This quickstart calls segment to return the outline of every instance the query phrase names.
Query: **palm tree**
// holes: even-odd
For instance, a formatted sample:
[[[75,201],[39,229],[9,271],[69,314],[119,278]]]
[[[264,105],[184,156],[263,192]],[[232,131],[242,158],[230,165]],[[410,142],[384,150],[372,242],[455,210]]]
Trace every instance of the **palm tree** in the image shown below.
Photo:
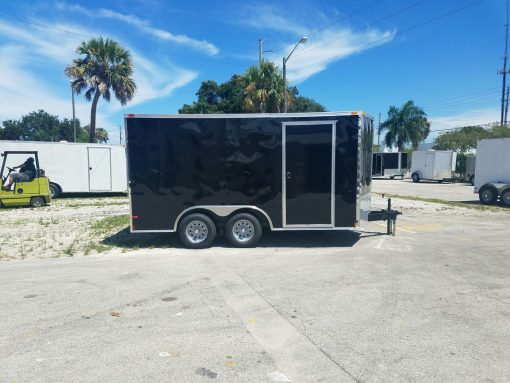
[[[397,146],[398,151],[403,151],[405,145],[411,143],[414,150],[417,149],[420,142],[426,138],[430,132],[430,124],[427,119],[427,116],[423,109],[415,105],[413,101],[409,100],[400,108],[393,106],[389,108],[387,120],[380,125],[379,134],[384,130],[388,130],[385,136],[385,143],[387,147]]]
[[[100,37],[82,43],[75,52],[81,57],[74,59],[72,64],[68,65],[65,70],[65,74],[72,80],[72,87],[77,94],[85,91],[84,97],[89,101],[92,100],[90,125],[90,133],[89,142],[95,142],[96,136],[96,111],[98,100],[101,95],[109,103],[111,96],[110,89],[113,90],[115,97],[123,106],[132,99],[136,89],[136,85],[131,77],[133,73],[133,66],[130,53],[113,40]]]
[[[247,71],[244,76],[246,82],[245,95],[245,105],[246,111],[256,113],[274,112],[279,113],[281,105],[283,104],[283,79],[276,64],[264,60],[260,66],[251,66]]]

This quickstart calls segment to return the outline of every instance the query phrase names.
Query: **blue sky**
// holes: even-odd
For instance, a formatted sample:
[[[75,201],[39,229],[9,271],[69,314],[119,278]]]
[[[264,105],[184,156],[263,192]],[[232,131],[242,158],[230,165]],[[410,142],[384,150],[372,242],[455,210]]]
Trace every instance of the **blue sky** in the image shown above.
[[[118,142],[118,126],[123,124],[123,113],[176,113],[181,106],[196,99],[195,93],[203,80],[227,81],[234,73],[242,73],[251,65],[258,64],[258,39],[264,39],[264,57],[281,65],[282,57],[289,53],[301,36],[309,36],[308,42],[298,47],[287,64],[289,84],[298,86],[302,95],[314,98],[330,111],[363,110],[377,118],[380,112],[384,121],[389,105],[401,105],[410,98],[425,109],[435,131],[471,124],[489,123],[499,120],[501,76],[496,73],[502,66],[504,42],[505,0],[404,0],[325,1],[321,0],[294,1],[166,1],[162,0],[54,1],[3,0],[0,7],[0,121],[16,118],[39,108],[62,117],[72,117],[69,83],[63,71],[76,55],[74,51],[79,44],[93,36],[111,37],[132,52],[138,90],[134,99],[125,108],[113,99],[109,104],[101,100],[98,107],[98,125],[109,130],[112,144]],[[90,104],[77,95],[77,115],[85,125],[90,120]]]

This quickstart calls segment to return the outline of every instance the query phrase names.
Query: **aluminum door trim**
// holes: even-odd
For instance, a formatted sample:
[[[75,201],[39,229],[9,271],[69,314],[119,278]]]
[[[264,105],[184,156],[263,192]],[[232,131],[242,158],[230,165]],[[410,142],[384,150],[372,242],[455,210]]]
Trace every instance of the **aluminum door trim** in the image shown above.
[[[309,229],[313,228],[317,229],[326,228],[335,228],[335,184],[336,162],[335,156],[336,152],[336,121],[318,120],[314,121],[300,121],[282,122],[282,228],[285,229],[287,228],[297,230],[301,228],[305,229]],[[286,222],[286,190],[287,192],[286,183],[286,132],[287,126],[307,126],[310,125],[331,125],[332,129],[331,148],[332,153],[331,160],[331,223],[327,224],[294,224],[288,225]]]

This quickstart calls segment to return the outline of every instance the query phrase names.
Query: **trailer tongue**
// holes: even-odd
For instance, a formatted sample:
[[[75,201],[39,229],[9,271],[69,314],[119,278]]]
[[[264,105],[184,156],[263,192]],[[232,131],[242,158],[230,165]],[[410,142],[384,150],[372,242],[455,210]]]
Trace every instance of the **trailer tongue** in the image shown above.
[[[396,235],[396,226],[397,216],[403,214],[399,211],[391,209],[391,198],[387,200],[388,205],[387,209],[382,209],[378,211],[371,211],[368,216],[368,221],[387,221],[387,235]]]
[[[143,115],[125,115],[132,232],[178,232],[182,241],[187,247],[202,248],[210,246],[217,234],[223,233],[230,243],[239,247],[255,246],[261,235],[263,226],[275,231],[302,230],[356,230],[362,221],[384,220],[388,222],[388,234],[394,234],[397,212],[390,209],[371,212],[370,204],[373,128],[373,119],[361,112],[333,112],[327,113],[271,114]]]

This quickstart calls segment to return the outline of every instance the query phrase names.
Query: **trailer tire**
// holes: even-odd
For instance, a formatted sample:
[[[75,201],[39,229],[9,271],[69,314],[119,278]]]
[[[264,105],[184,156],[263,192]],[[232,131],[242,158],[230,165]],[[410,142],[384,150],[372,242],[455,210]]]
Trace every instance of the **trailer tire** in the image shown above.
[[[43,206],[45,205],[45,201],[44,198],[36,196],[36,197],[31,198],[30,205],[30,206],[34,208],[38,208]]]
[[[51,183],[49,185],[51,197],[52,199],[57,198],[61,195],[62,192],[60,186],[57,184],[49,182]]]
[[[470,186],[474,186],[474,175],[471,175],[469,178],[469,183],[472,185]]]
[[[417,183],[420,182],[420,177],[418,173],[413,173],[411,177],[413,182]]]
[[[500,197],[502,205],[506,207],[510,207],[510,189],[507,189],[503,191]]]
[[[497,199],[497,194],[496,190],[492,187],[488,186],[483,186],[479,191],[479,198],[482,203],[483,204],[488,205],[492,205],[496,203]]]
[[[216,236],[216,227],[211,218],[204,214],[194,213],[186,216],[180,221],[178,230],[180,239],[186,248],[199,249],[210,247]]]
[[[225,236],[230,244],[236,247],[254,247],[259,241],[262,234],[262,227],[260,221],[253,215],[246,213],[239,213],[230,218],[225,225]]]

